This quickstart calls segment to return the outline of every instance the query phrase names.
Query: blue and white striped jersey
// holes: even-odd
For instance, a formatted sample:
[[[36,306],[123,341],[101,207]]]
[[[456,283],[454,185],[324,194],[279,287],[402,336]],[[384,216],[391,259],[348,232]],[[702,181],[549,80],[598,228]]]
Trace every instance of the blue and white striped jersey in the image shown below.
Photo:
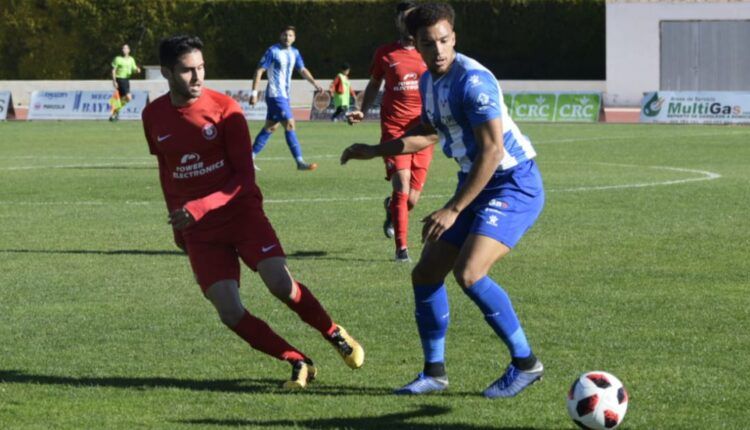
[[[423,74],[420,80],[419,87],[423,102],[422,113],[422,121],[432,125],[439,133],[440,143],[444,152],[447,156],[456,160],[462,172],[466,173],[470,171],[478,149],[472,127],[499,117],[502,121],[505,154],[497,170],[498,172],[505,171],[535,157],[536,153],[528,138],[522,134],[510,116],[503,101],[503,95],[497,80],[489,70],[475,60],[457,53],[454,63],[446,74],[435,80],[429,72]]]
[[[259,63],[258,67],[266,69],[267,73],[268,85],[266,91],[266,97],[273,98],[290,98],[290,82],[294,70],[299,71],[305,67],[303,60],[298,50],[294,47],[290,47],[286,48],[277,43],[267,50]]]

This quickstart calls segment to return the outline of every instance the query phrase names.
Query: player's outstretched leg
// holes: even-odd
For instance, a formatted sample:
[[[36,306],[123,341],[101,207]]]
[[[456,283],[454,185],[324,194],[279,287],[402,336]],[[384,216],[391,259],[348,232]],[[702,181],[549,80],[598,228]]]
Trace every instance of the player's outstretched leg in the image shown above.
[[[261,152],[267,143],[273,132],[273,129],[270,130],[265,127],[262,127],[255,139],[253,143],[253,149],[252,147],[253,156],[255,156]]]
[[[311,291],[303,284],[294,280],[289,272],[284,258],[279,257],[265,259],[258,264],[258,271],[261,277],[271,292],[297,314],[306,323],[318,331],[336,350],[348,366],[353,369],[357,369],[363,366],[365,356],[364,349],[344,328],[335,323]]]
[[[296,135],[296,131],[292,130],[291,131],[287,130],[285,134],[287,144],[297,164],[297,169],[301,171],[312,171],[318,168],[316,163],[306,163],[302,155],[301,146]]]
[[[544,371],[542,363],[533,354],[507,293],[489,277],[485,276],[471,286],[462,290],[474,301],[484,314],[487,322],[508,347],[511,353],[512,361],[502,376],[488,387],[483,394],[490,398],[514,396],[541,378]]]
[[[297,349],[292,346],[272,330],[266,322],[250,314],[241,303],[238,290],[238,284],[236,280],[224,280],[214,284],[206,290],[206,296],[216,308],[220,318],[223,323],[253,348],[277,359],[289,362],[293,368],[293,376],[291,380],[284,383],[283,388],[304,388],[309,380],[313,380],[317,372],[310,359]],[[295,375],[294,370],[301,367],[305,367]],[[299,365],[304,362],[304,366]]]

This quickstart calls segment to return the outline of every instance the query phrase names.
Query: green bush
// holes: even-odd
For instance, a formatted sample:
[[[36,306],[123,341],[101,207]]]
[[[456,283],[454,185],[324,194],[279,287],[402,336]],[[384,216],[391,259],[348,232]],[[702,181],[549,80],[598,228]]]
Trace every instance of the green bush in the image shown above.
[[[335,0],[305,1],[274,0],[270,1],[248,0],[204,1],[180,0],[0,0],[0,79],[101,79],[109,77],[111,59],[118,54],[121,44],[129,43],[139,64],[158,64],[156,47],[160,38],[177,33],[197,34],[206,42],[205,56],[210,77],[229,79],[250,78],[265,49],[276,41],[281,27],[289,23],[297,27],[297,44],[308,68],[318,77],[333,77],[342,61],[349,61],[354,78],[366,78],[374,48],[396,38],[393,20],[393,0],[367,1]],[[605,67],[604,0],[475,0],[451,2],[457,11],[458,50],[482,62],[503,79],[604,79]]]

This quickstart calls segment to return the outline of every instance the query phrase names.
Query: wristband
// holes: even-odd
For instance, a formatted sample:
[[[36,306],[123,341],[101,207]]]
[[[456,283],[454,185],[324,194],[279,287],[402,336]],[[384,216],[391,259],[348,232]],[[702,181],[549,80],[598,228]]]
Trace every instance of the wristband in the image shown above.
[[[251,93],[251,97],[257,97],[258,95],[258,90],[252,90]]]

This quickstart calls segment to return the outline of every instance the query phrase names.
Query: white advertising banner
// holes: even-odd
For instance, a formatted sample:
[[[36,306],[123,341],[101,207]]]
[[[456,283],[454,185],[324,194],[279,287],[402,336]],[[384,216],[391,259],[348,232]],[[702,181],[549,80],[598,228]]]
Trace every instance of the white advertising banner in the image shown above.
[[[249,120],[260,120],[262,121],[266,119],[267,111],[267,106],[265,102],[265,92],[261,90],[258,96],[258,101],[253,107],[249,103],[251,91],[247,90],[216,90],[231,97],[239,103],[243,110],[245,118]]]
[[[11,94],[9,91],[0,91],[0,121],[7,119],[10,114],[11,118],[15,117],[14,116],[13,111],[13,106]]]
[[[660,91],[645,93],[641,103],[641,110],[640,121],[647,123],[687,123],[720,124],[733,124],[750,123],[750,92],[680,92]]]
[[[70,119],[93,120],[105,120],[109,118],[111,111],[111,100],[113,95],[113,91],[33,91],[31,98],[28,116],[28,120],[47,120]],[[148,91],[132,91],[133,99],[121,109],[118,119],[127,120],[140,120],[142,111],[148,102]]]

